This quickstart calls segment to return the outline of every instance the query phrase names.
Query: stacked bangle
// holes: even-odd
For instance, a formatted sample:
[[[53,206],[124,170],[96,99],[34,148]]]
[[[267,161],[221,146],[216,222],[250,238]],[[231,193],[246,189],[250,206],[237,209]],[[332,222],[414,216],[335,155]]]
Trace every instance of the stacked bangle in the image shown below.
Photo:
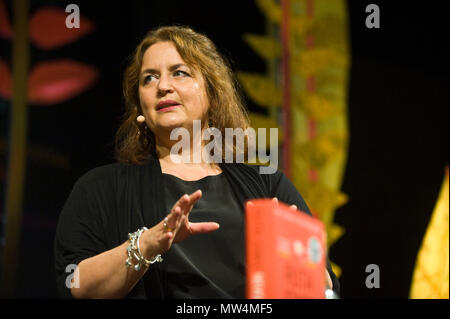
[[[147,267],[151,264],[158,262],[162,262],[163,260],[160,254],[157,255],[153,258],[149,260],[145,259],[145,257],[141,254],[139,246],[139,241],[141,234],[148,228],[144,227],[135,232],[128,234],[128,238],[130,242],[127,248],[128,257],[125,264],[128,267],[132,265],[131,261],[132,261],[133,257],[137,262],[134,266],[134,270],[139,271],[143,265]]]

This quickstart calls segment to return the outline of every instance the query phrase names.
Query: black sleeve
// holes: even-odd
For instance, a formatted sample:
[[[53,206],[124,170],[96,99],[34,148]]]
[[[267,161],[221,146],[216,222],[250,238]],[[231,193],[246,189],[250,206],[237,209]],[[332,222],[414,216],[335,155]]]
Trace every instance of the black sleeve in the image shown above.
[[[309,208],[303,198],[289,179],[285,175],[284,173],[278,170],[274,175],[273,173],[271,177],[272,181],[271,183],[272,189],[270,190],[271,194],[271,197],[277,197],[281,201],[289,205],[296,205],[299,210],[304,212],[310,215],[312,215]]]
[[[303,198],[295,187],[290,180],[286,177],[284,173],[278,170],[275,174],[271,174],[270,178],[271,180],[270,184],[271,188],[270,192],[272,197],[277,197],[279,201],[283,202],[289,205],[296,205],[298,209],[310,215],[312,215],[306,203]],[[331,278],[333,286],[333,291],[339,295],[340,295],[340,285],[339,281],[333,271],[328,257],[326,261],[327,269]]]
[[[105,240],[98,201],[90,188],[86,188],[86,185],[79,180],[75,185],[64,206],[59,218],[56,232],[54,245],[55,261],[56,279],[58,291],[61,297],[66,298],[72,298],[70,290],[66,285],[66,281],[70,282],[69,276],[74,274],[74,265],[78,265],[84,259],[97,255],[103,251],[107,250]]]

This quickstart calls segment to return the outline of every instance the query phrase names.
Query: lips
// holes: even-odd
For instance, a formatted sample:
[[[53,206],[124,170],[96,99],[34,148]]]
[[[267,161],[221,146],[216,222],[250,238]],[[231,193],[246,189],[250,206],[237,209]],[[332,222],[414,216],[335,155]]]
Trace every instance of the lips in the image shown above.
[[[176,101],[172,100],[166,100],[158,103],[156,107],[156,111],[161,111],[165,109],[169,110],[170,109],[174,108],[174,106],[178,106],[180,104]]]

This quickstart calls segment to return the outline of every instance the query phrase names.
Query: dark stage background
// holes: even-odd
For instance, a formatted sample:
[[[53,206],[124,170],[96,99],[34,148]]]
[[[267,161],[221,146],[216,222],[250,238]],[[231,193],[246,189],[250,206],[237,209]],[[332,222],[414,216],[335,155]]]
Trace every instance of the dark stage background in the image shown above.
[[[349,117],[350,143],[347,166],[342,191],[349,195],[349,202],[337,211],[335,221],[347,231],[330,249],[330,258],[344,270],[341,278],[342,298],[408,298],[416,255],[440,189],[448,156],[448,1],[432,1],[420,4],[409,1],[365,1],[355,0],[348,3],[351,47],[351,64],[349,94]],[[64,158],[67,164],[57,166],[42,158],[32,157],[27,160],[24,212],[16,297],[33,298],[56,298],[53,259],[53,239],[58,215],[75,181],[88,170],[113,161],[112,142],[122,111],[121,78],[126,59],[149,28],[166,24],[186,24],[208,35],[225,55],[233,60],[233,69],[265,73],[266,64],[242,39],[243,33],[265,34],[265,19],[253,1],[165,1],[77,1],[82,15],[96,23],[95,31],[68,46],[46,51],[31,46],[31,66],[39,61],[65,57],[97,66],[101,76],[92,88],[67,102],[47,107],[29,106],[28,144],[45,148]],[[370,3],[378,4],[381,11],[381,29],[365,28],[365,7]],[[367,264],[377,264],[380,268],[380,289],[368,289],[365,285]],[[6,138],[10,104],[1,100],[1,135]],[[32,1],[32,11],[45,5],[53,5],[64,9],[70,1]],[[11,43],[0,38],[2,57],[8,61],[11,56]],[[1,195],[4,198],[6,155],[4,151],[1,155],[2,178]],[[259,108],[248,99],[248,107],[253,111]],[[11,14],[11,1],[6,1],[7,8]],[[3,206],[0,217],[5,216]]]

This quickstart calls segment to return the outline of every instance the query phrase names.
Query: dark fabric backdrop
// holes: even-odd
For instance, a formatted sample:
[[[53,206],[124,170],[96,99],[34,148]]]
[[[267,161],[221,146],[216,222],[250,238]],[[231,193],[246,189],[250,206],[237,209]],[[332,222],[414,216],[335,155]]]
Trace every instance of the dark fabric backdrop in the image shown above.
[[[352,50],[349,93],[350,145],[346,172],[342,189],[350,198],[349,202],[338,210],[335,219],[347,232],[330,250],[331,259],[342,267],[341,285],[343,298],[407,298],[416,256],[439,191],[448,158],[448,3],[443,1],[428,2],[421,5],[405,1],[354,1],[348,3],[351,46]],[[167,24],[186,24],[208,35],[225,55],[233,60],[234,70],[265,72],[266,64],[242,40],[243,33],[265,33],[264,18],[253,1],[166,1],[77,1],[82,14],[96,23],[96,30],[73,44],[49,51],[31,48],[31,65],[39,61],[67,57],[97,66],[101,73],[99,79],[91,89],[67,102],[47,107],[29,106],[28,144],[56,151],[69,162],[69,168],[59,167],[42,160],[28,159],[27,166],[24,219],[17,296],[28,298],[56,297],[53,261],[53,238],[58,215],[76,179],[90,169],[113,161],[112,141],[122,113],[121,76],[126,58],[149,28]],[[381,8],[381,29],[365,28],[365,6],[376,2]],[[380,267],[380,289],[368,289],[365,285],[365,266],[374,263]],[[1,100],[1,133],[4,139],[7,134],[8,102]],[[46,4],[64,8],[70,1],[32,1],[32,12]],[[10,59],[11,43],[0,38],[2,59]],[[4,197],[4,172],[7,154],[1,153],[2,172],[1,192]],[[260,107],[247,100],[250,111],[261,111]],[[10,12],[11,1],[5,1]],[[0,216],[5,216],[2,206]]]

